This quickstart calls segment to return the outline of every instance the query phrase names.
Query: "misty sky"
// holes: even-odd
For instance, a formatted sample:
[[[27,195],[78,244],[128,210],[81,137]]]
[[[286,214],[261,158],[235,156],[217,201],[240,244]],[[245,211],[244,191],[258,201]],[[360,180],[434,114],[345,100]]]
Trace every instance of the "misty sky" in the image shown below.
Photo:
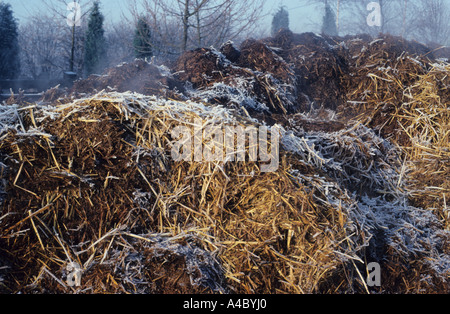
[[[265,10],[266,17],[265,18],[262,25],[263,29],[269,31],[272,18],[272,16],[281,4],[289,8],[291,29],[295,32],[316,31],[321,21],[322,14],[317,5],[304,5],[305,1],[295,0],[268,0]],[[15,15],[18,19],[20,23],[26,20],[28,16],[32,15],[38,11],[46,10],[42,0],[2,0],[5,2],[11,4]],[[128,10],[127,0],[101,0],[101,7],[106,20],[112,19],[114,21],[120,19],[123,13],[127,14]]]

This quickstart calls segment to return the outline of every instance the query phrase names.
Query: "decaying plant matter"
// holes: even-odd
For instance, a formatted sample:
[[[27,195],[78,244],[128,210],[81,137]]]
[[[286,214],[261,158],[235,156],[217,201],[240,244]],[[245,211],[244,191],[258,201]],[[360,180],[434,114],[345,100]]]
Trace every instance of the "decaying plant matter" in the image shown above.
[[[139,60],[110,69],[104,75],[77,82],[65,97],[59,97],[51,90],[40,103],[0,105],[0,291],[10,293],[340,293],[362,292],[399,293],[448,293],[450,261],[448,201],[449,197],[449,64],[434,59],[427,47],[388,36],[375,39],[364,37],[332,38],[282,31],[274,38],[247,41],[238,49],[229,41],[219,50],[204,48],[186,52],[169,69]],[[252,161],[224,162],[175,161],[171,154],[173,146],[172,130],[179,126],[192,127],[199,121],[205,126],[265,126],[280,129],[279,168],[273,172],[262,172],[260,163]],[[367,265],[377,261],[382,267],[382,287],[367,286]],[[69,286],[73,262],[80,266],[81,286]]]

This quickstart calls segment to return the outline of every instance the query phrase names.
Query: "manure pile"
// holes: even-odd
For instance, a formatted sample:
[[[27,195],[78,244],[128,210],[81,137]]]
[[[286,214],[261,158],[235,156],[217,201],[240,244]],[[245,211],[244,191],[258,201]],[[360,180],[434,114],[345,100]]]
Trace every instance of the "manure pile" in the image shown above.
[[[77,82],[69,92],[49,90],[39,102],[33,104],[10,100],[0,107],[0,293],[376,293],[449,293],[450,257],[449,211],[450,193],[450,115],[449,110],[450,64],[436,59],[427,47],[389,36],[332,38],[282,31],[274,38],[245,41],[238,49],[230,41],[217,50],[207,47],[187,52],[167,68],[139,60],[124,64]],[[244,142],[246,161],[177,161],[172,154],[177,139],[172,131],[182,128],[191,129],[193,142],[208,148],[217,139],[195,129],[258,128],[263,126],[272,131],[271,152],[280,152],[277,171],[262,172],[262,163],[249,158],[253,150],[250,141]],[[368,264],[375,262],[381,265],[381,287],[367,285]],[[279,151],[274,149],[273,132],[279,132]],[[233,145],[239,146],[239,138],[233,138]]]

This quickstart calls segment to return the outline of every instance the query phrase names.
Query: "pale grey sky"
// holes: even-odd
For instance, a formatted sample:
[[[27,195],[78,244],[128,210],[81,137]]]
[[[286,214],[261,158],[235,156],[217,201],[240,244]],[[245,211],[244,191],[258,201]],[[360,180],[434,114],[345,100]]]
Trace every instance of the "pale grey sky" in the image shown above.
[[[320,23],[323,14],[317,5],[305,5],[305,1],[299,0],[267,0],[265,11],[266,17],[263,22],[263,27],[270,31],[270,25],[272,18],[272,14],[274,14],[280,5],[284,5],[289,9],[290,17],[291,30],[299,33],[307,31],[315,31]],[[38,11],[46,10],[43,0],[0,0],[1,1],[11,4],[15,15],[21,24],[28,16],[32,15]],[[101,0],[101,8],[106,20],[119,20],[123,13],[127,14],[128,10],[127,0]],[[64,5],[61,4],[61,12],[65,10]]]

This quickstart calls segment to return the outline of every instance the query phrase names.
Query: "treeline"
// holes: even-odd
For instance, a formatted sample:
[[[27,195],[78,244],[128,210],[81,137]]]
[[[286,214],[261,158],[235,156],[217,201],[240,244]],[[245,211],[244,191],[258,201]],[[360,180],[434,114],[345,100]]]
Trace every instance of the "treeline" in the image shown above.
[[[13,79],[18,77],[30,79],[45,79],[62,77],[64,72],[73,72],[81,76],[101,73],[106,68],[138,58],[156,58],[160,63],[175,59],[185,50],[206,46],[218,45],[227,40],[239,40],[253,35],[263,12],[264,0],[124,0],[130,14],[123,15],[121,19],[107,20],[102,11],[120,9],[108,7],[108,2],[101,3],[97,0],[42,0],[43,11],[37,12],[20,23],[14,18],[11,5],[1,2],[0,63],[0,79]]]
[[[0,79],[14,79],[18,77],[20,72],[20,66],[18,34],[18,27],[17,22],[14,17],[10,5],[0,2]]]
[[[104,68],[122,61],[129,60],[133,57],[151,57],[153,54],[150,46],[151,38],[150,30],[142,19],[136,26],[134,42],[130,39],[131,27],[122,25],[115,25],[107,29],[105,25],[105,18],[101,11],[99,1],[94,1],[87,12],[83,15],[71,14],[57,11],[54,7],[50,7],[47,14],[39,13],[29,18],[19,27],[18,23],[9,4],[0,2],[0,79],[15,79],[19,78],[36,79],[46,79],[62,77],[64,72],[74,72],[79,76],[85,76],[95,73],[101,73]],[[134,46],[128,43],[133,42]]]
[[[446,0],[299,0],[299,3],[310,4],[316,4],[324,10],[324,17],[322,22],[322,32],[332,35],[363,34],[368,34],[372,36],[376,36],[380,33],[401,36],[410,40],[416,40],[428,45],[450,45],[450,1]],[[380,13],[379,19],[375,26],[368,22],[368,20]]]
[[[0,1],[0,80],[17,78],[36,79],[60,78],[67,70],[82,76],[101,72],[106,68],[138,58],[156,58],[157,63],[175,60],[183,51],[200,47],[218,46],[230,39],[238,42],[247,38],[267,35],[260,22],[264,16],[266,0],[123,0],[127,14],[118,19],[105,19],[104,9],[117,11],[124,8],[110,8],[107,1],[102,4],[97,0],[40,0],[44,9],[30,16],[19,25],[9,4]],[[315,5],[322,18],[313,23],[317,31],[331,36],[361,33],[376,36],[380,33],[389,33],[435,46],[450,44],[450,5],[447,0],[297,0],[301,7]],[[290,11],[285,7],[280,7],[272,17],[271,34],[275,35],[281,28],[289,28]],[[378,3],[381,15],[380,25],[375,27],[368,25],[367,19],[370,12],[367,6],[371,2]],[[68,9],[68,4],[74,4],[72,15]]]

